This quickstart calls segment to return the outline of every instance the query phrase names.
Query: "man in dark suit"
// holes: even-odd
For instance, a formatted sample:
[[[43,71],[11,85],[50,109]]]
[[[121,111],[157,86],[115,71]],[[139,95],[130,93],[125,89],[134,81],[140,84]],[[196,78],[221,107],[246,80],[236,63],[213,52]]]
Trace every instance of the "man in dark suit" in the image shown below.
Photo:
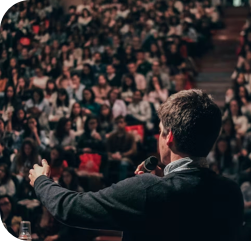
[[[219,134],[221,126],[221,111],[208,95],[199,90],[188,90],[172,95],[161,107],[158,112],[160,120],[160,132],[159,145],[161,161],[165,166],[163,171],[159,166],[150,174],[143,174],[143,163],[137,168],[135,177],[129,178],[98,192],[78,193],[66,190],[49,179],[50,168],[44,159],[42,168],[36,164],[30,172],[30,180],[35,189],[37,196],[53,216],[65,224],[75,227],[119,230],[123,231],[123,240],[130,241],[186,241],[190,240],[197,241],[233,241],[238,240],[239,231],[243,222],[243,200],[241,192],[237,184],[226,178],[219,176],[209,169],[205,158],[213,146]]]

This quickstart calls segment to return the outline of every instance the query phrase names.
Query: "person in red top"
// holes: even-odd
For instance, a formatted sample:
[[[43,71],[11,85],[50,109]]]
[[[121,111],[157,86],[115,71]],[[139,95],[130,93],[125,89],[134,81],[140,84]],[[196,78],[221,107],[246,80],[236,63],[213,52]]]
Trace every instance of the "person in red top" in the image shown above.
[[[51,167],[51,176],[55,181],[55,179],[58,180],[62,173],[64,169],[68,167],[68,165],[67,161],[63,159],[63,153],[64,153],[63,149],[59,146],[54,146],[50,151],[49,159],[49,163]]]

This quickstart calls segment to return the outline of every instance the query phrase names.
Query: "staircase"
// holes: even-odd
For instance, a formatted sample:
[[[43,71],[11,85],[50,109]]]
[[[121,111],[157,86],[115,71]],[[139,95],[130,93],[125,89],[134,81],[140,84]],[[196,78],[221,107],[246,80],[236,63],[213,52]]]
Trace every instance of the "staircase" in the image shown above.
[[[215,101],[220,107],[224,106],[225,93],[228,88],[232,87],[232,82],[230,77],[233,72],[237,62],[236,50],[239,43],[239,34],[245,22],[247,15],[249,9],[242,7],[237,8],[232,7],[224,9],[224,21],[226,28],[222,30],[217,31],[213,38],[214,45],[214,49],[207,53],[201,60],[200,73],[197,79],[197,83],[196,88],[201,89],[212,95]]]

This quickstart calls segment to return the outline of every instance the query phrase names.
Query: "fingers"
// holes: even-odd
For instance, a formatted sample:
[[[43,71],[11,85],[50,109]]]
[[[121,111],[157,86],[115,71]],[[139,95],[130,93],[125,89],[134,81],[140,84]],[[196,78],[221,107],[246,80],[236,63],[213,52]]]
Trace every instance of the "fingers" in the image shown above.
[[[48,162],[44,159],[42,161],[42,165],[43,167],[48,166]]]
[[[138,173],[142,171],[142,169],[143,165],[144,167],[144,162],[142,162],[139,166],[138,164],[137,170],[136,168],[135,174],[140,174]]]

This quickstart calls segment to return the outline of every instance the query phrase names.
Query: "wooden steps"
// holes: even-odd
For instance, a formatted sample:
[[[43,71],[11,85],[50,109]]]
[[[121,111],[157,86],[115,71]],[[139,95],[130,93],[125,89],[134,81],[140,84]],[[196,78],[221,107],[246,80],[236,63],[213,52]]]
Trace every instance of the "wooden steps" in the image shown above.
[[[208,52],[201,60],[200,73],[197,78],[197,82],[196,87],[203,90],[212,95],[216,103],[221,107],[225,104],[224,103],[225,93],[228,88],[232,87],[232,81],[230,77],[233,72],[237,62],[236,50],[238,46],[240,37],[239,38],[239,34],[245,22],[248,10],[247,8],[242,7],[238,8],[231,7],[224,9],[224,20],[226,28],[222,30],[218,30],[213,39],[214,45],[214,49]]]

